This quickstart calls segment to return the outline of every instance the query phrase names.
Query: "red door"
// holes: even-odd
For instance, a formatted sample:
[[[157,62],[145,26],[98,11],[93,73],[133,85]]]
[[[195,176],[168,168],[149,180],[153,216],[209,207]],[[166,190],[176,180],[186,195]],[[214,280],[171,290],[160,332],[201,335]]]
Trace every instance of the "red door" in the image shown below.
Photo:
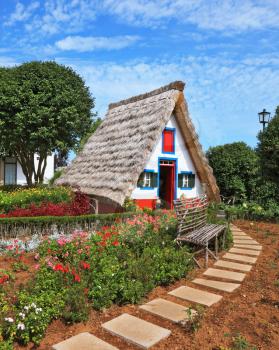
[[[159,196],[162,202],[163,206],[169,209],[173,209],[173,201],[175,198],[175,161],[160,160],[160,177],[159,192]]]

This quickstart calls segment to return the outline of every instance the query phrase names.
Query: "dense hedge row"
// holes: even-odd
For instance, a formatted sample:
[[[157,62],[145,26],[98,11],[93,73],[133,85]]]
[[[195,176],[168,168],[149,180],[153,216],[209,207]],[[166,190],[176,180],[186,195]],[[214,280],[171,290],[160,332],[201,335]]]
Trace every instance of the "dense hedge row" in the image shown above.
[[[93,230],[97,229],[103,225],[108,225],[116,221],[121,221],[125,218],[132,217],[136,212],[126,212],[124,213],[102,214],[94,214],[75,216],[54,216],[32,217],[0,218],[0,239],[6,239],[25,236],[31,236],[36,234],[41,235],[49,235],[58,232],[63,232],[65,233],[70,232],[76,229]]]

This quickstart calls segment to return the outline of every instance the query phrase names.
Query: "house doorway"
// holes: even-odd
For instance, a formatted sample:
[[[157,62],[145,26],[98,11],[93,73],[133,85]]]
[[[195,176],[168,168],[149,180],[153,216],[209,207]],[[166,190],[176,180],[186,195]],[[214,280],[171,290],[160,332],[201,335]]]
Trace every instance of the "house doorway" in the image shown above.
[[[159,167],[159,174],[160,172],[159,181],[159,197],[161,200],[162,204],[162,208],[173,209],[173,201],[175,198],[175,186],[176,178],[175,180],[176,166],[176,161],[174,160],[160,160]]]

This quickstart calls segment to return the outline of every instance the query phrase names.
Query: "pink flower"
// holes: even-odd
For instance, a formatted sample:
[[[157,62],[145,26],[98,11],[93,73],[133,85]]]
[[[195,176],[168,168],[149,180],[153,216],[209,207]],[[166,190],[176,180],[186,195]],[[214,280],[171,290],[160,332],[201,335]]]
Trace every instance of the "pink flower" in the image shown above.
[[[34,266],[35,270],[38,270],[40,266],[41,265],[37,264]]]

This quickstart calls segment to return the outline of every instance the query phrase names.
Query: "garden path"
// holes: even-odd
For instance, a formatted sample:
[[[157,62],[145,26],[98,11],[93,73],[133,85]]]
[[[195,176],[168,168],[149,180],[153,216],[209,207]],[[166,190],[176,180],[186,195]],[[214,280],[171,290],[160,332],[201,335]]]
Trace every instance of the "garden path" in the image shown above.
[[[213,268],[208,268],[203,274],[205,278],[197,278],[190,282],[191,286],[182,286],[167,293],[177,299],[177,303],[167,300],[159,298],[153,300],[139,307],[141,309],[152,314],[174,322],[184,324],[188,319],[192,320],[196,312],[191,306],[188,308],[179,304],[179,299],[185,300],[191,303],[195,303],[209,307],[222,299],[222,295],[207,291],[199,288],[207,288],[227,293],[231,293],[242,285],[234,282],[242,282],[257,260],[262,248],[261,245],[235,226],[231,225],[234,242],[234,246],[217,261],[215,263]],[[117,336],[143,349],[148,349],[171,334],[170,330],[158,326],[134,316],[127,314],[123,314],[103,324],[102,327],[114,336]],[[68,350],[77,349],[76,344],[79,344],[79,350],[118,350],[116,348],[98,338],[88,333],[81,333],[53,346],[53,350]]]

